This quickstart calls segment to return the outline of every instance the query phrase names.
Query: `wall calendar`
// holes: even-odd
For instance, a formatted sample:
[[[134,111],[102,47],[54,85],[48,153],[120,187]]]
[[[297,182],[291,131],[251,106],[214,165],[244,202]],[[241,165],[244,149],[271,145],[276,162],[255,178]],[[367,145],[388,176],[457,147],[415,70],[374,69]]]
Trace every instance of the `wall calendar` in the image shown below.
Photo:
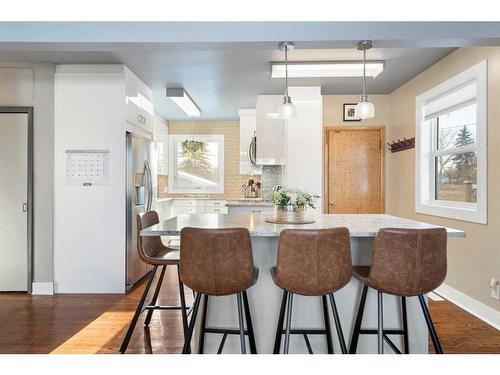
[[[100,185],[107,185],[109,182],[109,150],[66,150],[65,161],[66,159],[66,183],[69,185],[91,186]]]

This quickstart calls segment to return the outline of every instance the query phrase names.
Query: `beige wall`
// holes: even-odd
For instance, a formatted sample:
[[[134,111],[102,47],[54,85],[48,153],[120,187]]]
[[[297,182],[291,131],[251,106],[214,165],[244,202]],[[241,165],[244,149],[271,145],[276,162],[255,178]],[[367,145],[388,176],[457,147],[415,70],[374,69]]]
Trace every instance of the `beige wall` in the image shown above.
[[[214,194],[215,197],[234,198],[244,198],[244,193],[241,185],[249,181],[250,175],[241,175],[239,172],[239,162],[240,158],[239,153],[239,121],[170,121],[168,129],[169,134],[224,134],[224,194]],[[260,182],[260,176],[254,176],[253,179]],[[183,194],[174,194],[178,196]]]
[[[390,95],[391,125],[387,135],[388,139],[415,136],[415,97],[444,81],[485,59],[488,61],[488,225],[483,225],[419,214],[415,214],[415,151],[411,150],[390,154],[387,165],[388,181],[386,192],[386,202],[387,212],[391,214],[464,230],[468,234],[466,239],[450,239],[448,249],[448,273],[445,283],[450,286],[500,312],[500,302],[491,298],[489,286],[491,277],[500,278],[500,242],[498,237],[500,226],[500,200],[498,196],[500,189],[500,116],[500,47],[486,47],[484,48],[463,48],[455,51],[395,91]]]
[[[360,100],[360,95],[323,95],[323,126],[388,126],[390,122],[390,100],[389,95],[370,95],[369,100],[375,104],[375,117],[367,120],[346,122],[343,121],[343,103],[356,103]]]

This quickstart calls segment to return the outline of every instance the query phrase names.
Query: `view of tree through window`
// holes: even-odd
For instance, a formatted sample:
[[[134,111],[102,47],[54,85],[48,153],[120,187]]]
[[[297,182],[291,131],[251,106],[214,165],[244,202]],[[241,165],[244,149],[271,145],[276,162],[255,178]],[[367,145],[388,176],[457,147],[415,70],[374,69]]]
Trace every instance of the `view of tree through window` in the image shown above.
[[[437,149],[435,158],[436,168],[436,199],[443,200],[470,202],[477,202],[477,163],[476,140],[476,103],[472,105],[459,109],[438,117],[435,121],[437,136]]]
[[[193,187],[216,186],[218,181],[218,142],[205,142],[194,139],[186,139],[177,142],[177,162],[178,186]]]

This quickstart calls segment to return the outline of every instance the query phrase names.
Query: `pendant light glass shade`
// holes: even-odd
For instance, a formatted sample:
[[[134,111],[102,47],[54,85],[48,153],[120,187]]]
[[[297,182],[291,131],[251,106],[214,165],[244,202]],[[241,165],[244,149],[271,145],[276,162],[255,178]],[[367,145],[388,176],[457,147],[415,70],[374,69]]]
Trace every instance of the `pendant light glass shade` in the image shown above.
[[[375,116],[375,109],[373,103],[369,102],[368,97],[366,94],[366,51],[374,46],[371,41],[359,41],[357,48],[359,50],[363,50],[363,93],[360,102],[356,105],[355,110],[355,116],[362,120],[372,118]]]
[[[355,116],[358,118],[362,119],[366,119],[373,118],[375,115],[375,109],[373,103],[369,102],[366,96],[364,99],[363,99],[356,105],[355,110]]]
[[[278,117],[280,119],[286,119],[295,118],[297,114],[296,106],[292,102],[290,97],[288,94],[288,58],[287,60],[289,50],[294,48],[294,44],[290,42],[280,42],[280,49],[284,50],[285,56],[285,94],[284,98],[283,103],[279,108]]]
[[[283,104],[279,107],[279,111],[278,115],[279,119],[288,119],[296,117],[297,113],[295,105],[292,103],[290,97],[285,97],[285,100]]]

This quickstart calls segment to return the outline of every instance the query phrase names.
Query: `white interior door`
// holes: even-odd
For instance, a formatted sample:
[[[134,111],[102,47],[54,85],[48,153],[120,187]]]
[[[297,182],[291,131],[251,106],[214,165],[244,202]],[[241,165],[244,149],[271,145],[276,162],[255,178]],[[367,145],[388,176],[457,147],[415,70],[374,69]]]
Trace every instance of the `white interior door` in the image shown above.
[[[27,159],[28,119],[28,114],[0,113],[0,176],[2,176],[0,186],[0,291],[27,291],[28,260],[27,237],[27,212],[26,207],[27,199],[28,157]]]

